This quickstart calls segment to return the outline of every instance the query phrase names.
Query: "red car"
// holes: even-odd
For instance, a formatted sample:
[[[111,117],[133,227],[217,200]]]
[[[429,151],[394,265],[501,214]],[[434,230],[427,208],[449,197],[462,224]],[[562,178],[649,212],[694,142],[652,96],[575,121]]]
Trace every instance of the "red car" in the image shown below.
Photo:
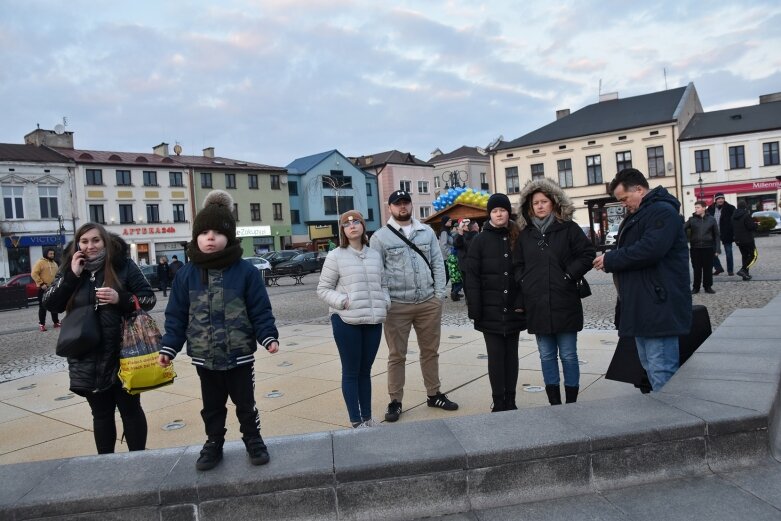
[[[3,286],[24,286],[26,289],[26,294],[28,299],[37,299],[38,294],[38,290],[37,286],[33,280],[30,273],[26,273],[24,274],[18,274],[13,276],[4,283]]]

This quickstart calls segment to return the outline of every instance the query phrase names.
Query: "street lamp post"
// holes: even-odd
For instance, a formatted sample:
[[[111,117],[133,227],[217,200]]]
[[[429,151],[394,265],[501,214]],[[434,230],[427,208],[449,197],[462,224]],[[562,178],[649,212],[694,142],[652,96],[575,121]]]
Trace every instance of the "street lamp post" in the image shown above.
[[[703,200],[704,202],[704,196],[703,181],[701,175],[701,173],[698,173],[699,194],[699,200]]]
[[[468,179],[468,173],[464,170],[453,170],[449,171],[446,171],[441,174],[441,177],[445,183],[445,190],[452,188],[465,187],[466,183]]]
[[[65,230],[64,223],[64,218],[62,215],[58,215],[58,241],[59,257],[62,258],[64,247],[65,240],[64,239],[64,234]]]

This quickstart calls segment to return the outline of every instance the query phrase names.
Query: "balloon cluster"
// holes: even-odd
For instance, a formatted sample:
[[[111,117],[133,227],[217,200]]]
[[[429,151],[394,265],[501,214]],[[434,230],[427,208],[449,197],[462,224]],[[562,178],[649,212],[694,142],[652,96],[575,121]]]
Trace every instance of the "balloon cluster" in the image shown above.
[[[439,211],[448,207],[456,203],[462,203],[480,207],[486,208],[488,199],[490,194],[486,191],[473,190],[472,188],[451,188],[445,193],[440,195],[433,203],[434,211]]]

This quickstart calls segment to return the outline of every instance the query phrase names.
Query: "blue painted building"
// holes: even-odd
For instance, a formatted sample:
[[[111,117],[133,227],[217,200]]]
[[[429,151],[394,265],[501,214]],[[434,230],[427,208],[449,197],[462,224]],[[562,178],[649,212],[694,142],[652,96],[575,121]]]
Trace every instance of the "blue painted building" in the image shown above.
[[[377,178],[372,174],[359,169],[346,157],[337,150],[332,150],[296,159],[287,166],[291,213],[292,241],[294,246],[310,249],[326,249],[329,239],[338,244],[338,215],[352,209],[359,211],[364,216],[368,233],[374,232],[381,226],[378,195]]]

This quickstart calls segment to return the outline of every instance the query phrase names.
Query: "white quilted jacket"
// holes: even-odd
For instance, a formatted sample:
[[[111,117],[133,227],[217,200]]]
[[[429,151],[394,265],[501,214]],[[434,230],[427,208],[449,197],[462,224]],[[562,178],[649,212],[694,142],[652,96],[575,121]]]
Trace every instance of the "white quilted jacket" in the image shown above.
[[[345,248],[338,247],[328,253],[322,269],[317,289],[318,296],[329,305],[329,314],[337,313],[344,322],[350,324],[375,324],[384,322],[391,302],[383,274],[383,264],[379,253],[365,245],[360,252],[349,246]]]

